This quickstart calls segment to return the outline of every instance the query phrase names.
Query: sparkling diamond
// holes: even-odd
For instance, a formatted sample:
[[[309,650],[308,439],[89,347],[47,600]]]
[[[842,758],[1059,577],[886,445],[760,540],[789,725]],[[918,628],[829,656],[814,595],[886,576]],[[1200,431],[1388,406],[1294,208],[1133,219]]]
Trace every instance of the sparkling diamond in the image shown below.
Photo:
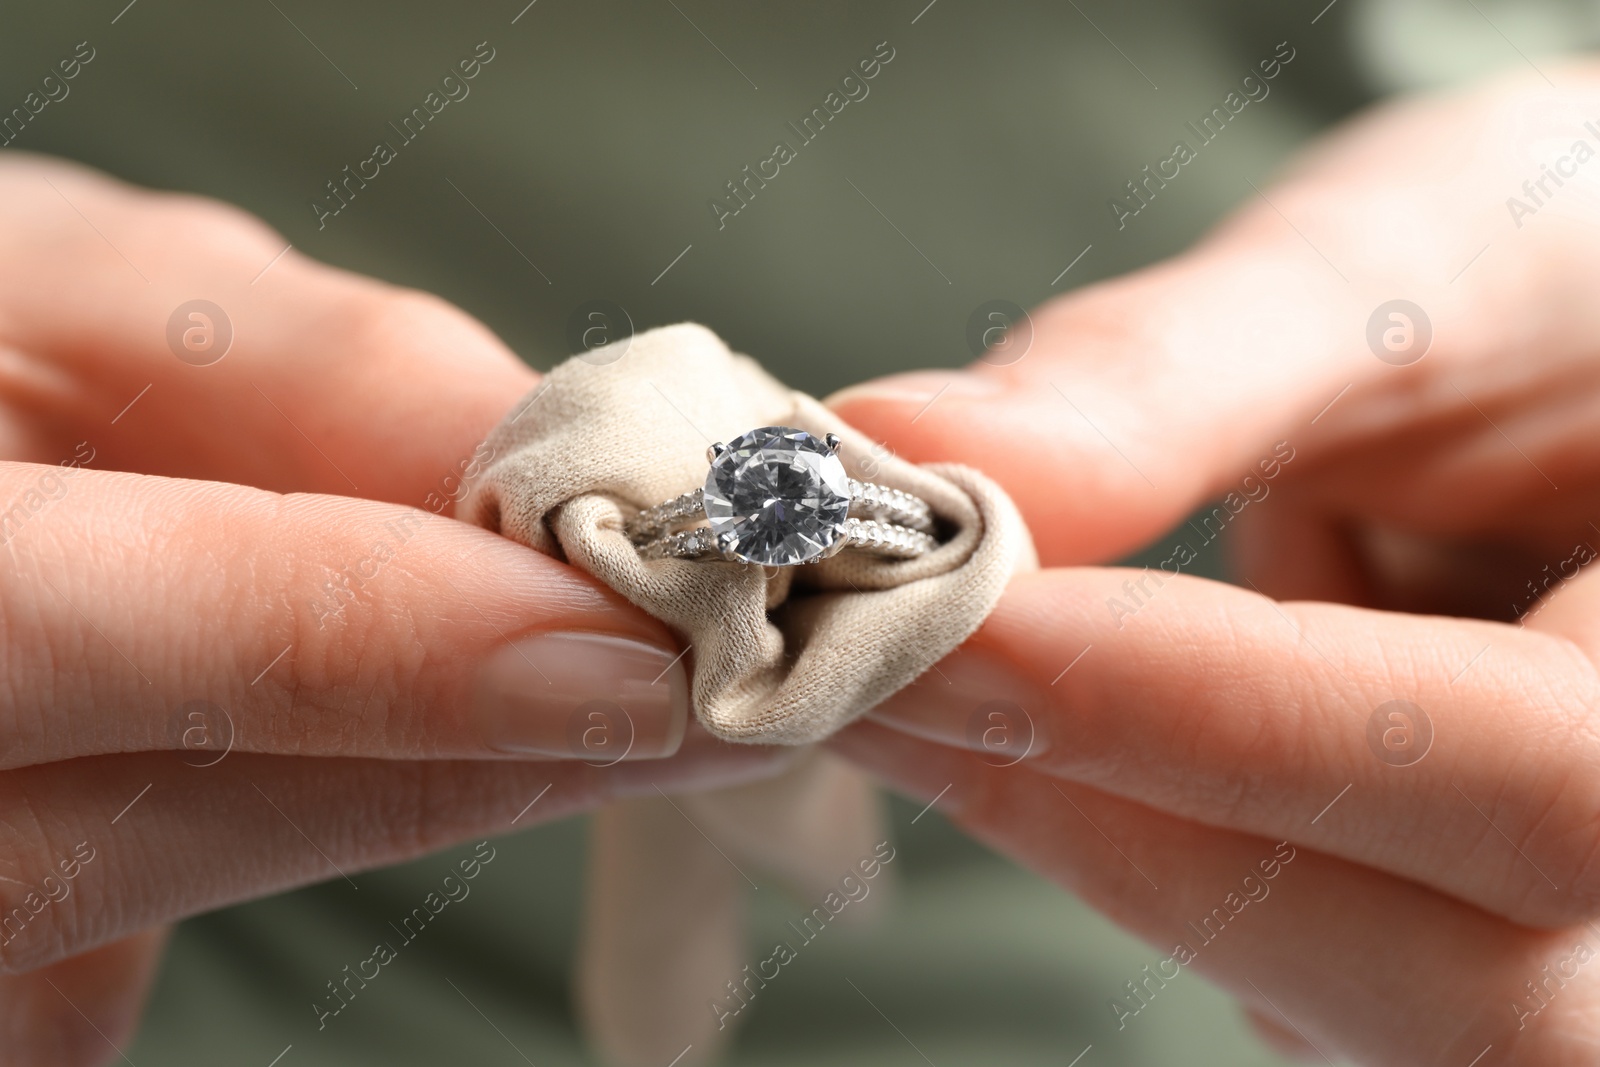
[[[842,535],[850,503],[848,479],[842,464],[822,439],[790,427],[764,427],[744,434],[729,442],[726,450],[712,462],[704,488],[704,503],[712,535],[721,542],[731,535],[733,555],[742,560],[769,566],[786,566],[808,562],[826,555]]]

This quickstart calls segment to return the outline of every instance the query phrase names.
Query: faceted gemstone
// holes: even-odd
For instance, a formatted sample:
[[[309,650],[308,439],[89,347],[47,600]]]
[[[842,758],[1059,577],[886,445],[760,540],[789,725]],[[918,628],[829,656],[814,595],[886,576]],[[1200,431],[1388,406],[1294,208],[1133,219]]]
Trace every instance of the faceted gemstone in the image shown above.
[[[712,535],[720,540],[725,532],[734,535],[733,554],[743,561],[772,566],[796,565],[824,556],[842,535],[850,504],[848,478],[840,460],[832,454],[825,442],[802,430],[786,427],[763,427],[738,436],[712,463],[704,488],[704,504]]]

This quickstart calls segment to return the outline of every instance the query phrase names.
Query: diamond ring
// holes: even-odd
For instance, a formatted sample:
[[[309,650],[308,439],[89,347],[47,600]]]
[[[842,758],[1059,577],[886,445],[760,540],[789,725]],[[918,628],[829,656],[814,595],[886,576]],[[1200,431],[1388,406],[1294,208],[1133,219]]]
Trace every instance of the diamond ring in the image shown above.
[[[837,454],[841,440],[831,433],[822,438],[792,427],[770,426],[756,429],[708,449],[709,472],[703,487],[644,510],[626,523],[626,532],[644,559],[718,559],[771,566],[790,566],[816,562],[849,547],[896,559],[916,558],[936,548],[931,509],[922,499],[903,491],[849,478]]]

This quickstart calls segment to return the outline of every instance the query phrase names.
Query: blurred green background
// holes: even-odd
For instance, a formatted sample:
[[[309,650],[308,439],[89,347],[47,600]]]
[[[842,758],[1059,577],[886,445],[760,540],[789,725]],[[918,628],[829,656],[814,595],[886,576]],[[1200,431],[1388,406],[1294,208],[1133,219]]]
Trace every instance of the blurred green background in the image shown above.
[[[219,196],[262,216],[304,254],[441,294],[484,320],[533,366],[546,367],[568,355],[568,322],[581,304],[602,299],[624,308],[636,327],[698,319],[799,387],[818,394],[888,371],[967,362],[967,317],[994,298],[1026,305],[1182,250],[1318,130],[1379,95],[1462,80],[1531,57],[1596,43],[1600,10],[1594,2],[1395,0],[1034,0],[776,4],[707,0],[523,0],[487,3],[134,0],[0,5],[0,106],[13,107],[82,40],[96,51],[63,100],[44,109],[7,149],[61,153],[142,184]],[[449,856],[359,876],[359,895],[341,880],[195,919],[179,928],[131,1062],[172,1065],[232,1063],[294,1064],[585,1063],[567,1005],[585,828],[577,819],[508,837],[473,892],[321,1034],[308,1004],[446,871]],[[1120,1033],[1106,1002],[1155,955],[1060,892],[960,837],[936,816],[896,805],[901,902],[876,931],[830,933],[757,1002],[730,1059],[735,1064],[1067,1064],[1092,1044],[1087,1064],[1272,1065],[1226,997],[1187,975]],[[1282,43],[1295,49],[1292,64],[1146,209],[1120,229],[1106,204]],[[361,160],[482,41],[494,52],[470,86],[322,227],[312,203]],[[895,56],[814,141],[800,148],[790,129],[883,41]],[[707,204],[784,139],[799,156],[722,227]],[[809,905],[758,893],[752,933],[774,930]],[[916,1044],[915,1050],[844,982],[853,979]],[[1222,574],[1214,547],[1200,572]]]

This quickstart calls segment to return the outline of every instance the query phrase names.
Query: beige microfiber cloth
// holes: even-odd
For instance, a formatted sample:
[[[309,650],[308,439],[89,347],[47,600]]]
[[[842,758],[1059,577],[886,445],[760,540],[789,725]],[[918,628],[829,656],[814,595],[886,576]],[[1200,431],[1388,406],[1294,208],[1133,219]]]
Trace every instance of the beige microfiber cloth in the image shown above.
[[[489,461],[462,500],[458,515],[588,571],[670,626],[689,647],[694,714],[709,731],[731,741],[799,746],[821,740],[929,669],[978,629],[1016,570],[1037,566],[1030,538],[1010,500],[984,476],[960,466],[914,466],[871,444],[811,397],[789,389],[700,325],[680,324],[645,333],[562,363],[490,433]],[[814,750],[776,780],[717,792],[630,802],[597,814],[591,850],[591,884],[579,965],[579,1012],[599,1053],[624,1067],[660,1067],[686,1051],[679,1066],[713,1060],[732,1030],[725,1011],[751,960],[742,941],[743,893],[770,876],[811,906],[885,838],[875,796],[854,770]],[[721,562],[642,560],[622,530],[627,516],[703,484],[708,445],[769,424],[843,437],[840,456],[851,476],[915,493],[929,503],[940,524],[940,548],[916,560],[891,560],[848,550],[819,563],[780,569]]]

